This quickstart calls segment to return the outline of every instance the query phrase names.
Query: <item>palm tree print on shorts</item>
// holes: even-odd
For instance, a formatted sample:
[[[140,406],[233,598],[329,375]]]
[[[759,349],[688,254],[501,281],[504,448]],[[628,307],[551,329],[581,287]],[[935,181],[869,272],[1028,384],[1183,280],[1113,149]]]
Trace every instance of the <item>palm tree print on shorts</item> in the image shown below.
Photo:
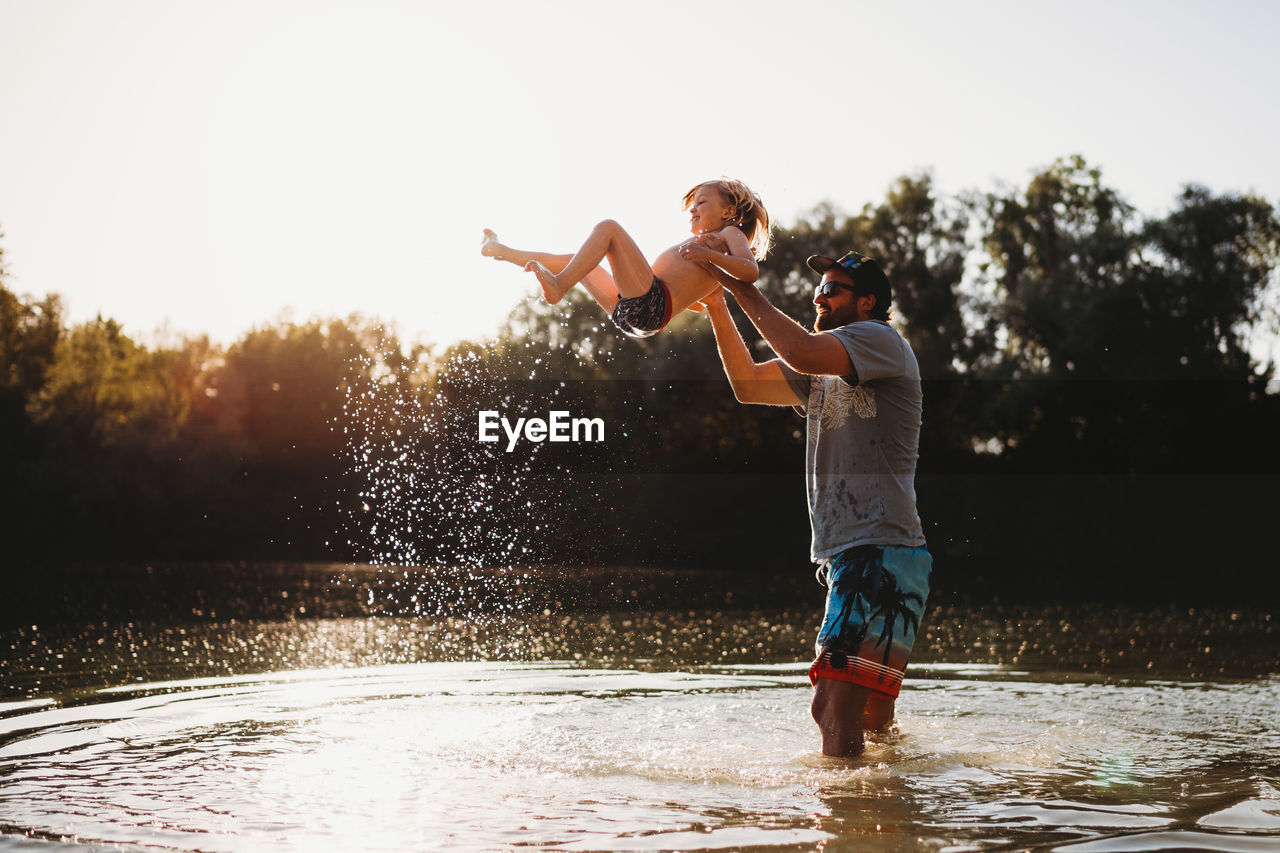
[[[835,670],[847,670],[855,658],[866,663],[853,667],[864,672],[874,672],[876,683],[899,682],[919,623],[925,599],[920,593],[902,590],[894,574],[884,567],[881,547],[870,546],[847,552],[842,566],[832,565],[831,598],[838,603],[838,610],[829,605],[825,621],[818,638],[818,651]]]

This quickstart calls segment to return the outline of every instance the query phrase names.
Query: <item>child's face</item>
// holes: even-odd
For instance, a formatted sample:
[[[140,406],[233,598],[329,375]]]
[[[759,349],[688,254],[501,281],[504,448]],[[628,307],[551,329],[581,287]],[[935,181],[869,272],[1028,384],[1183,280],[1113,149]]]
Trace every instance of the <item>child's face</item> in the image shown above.
[[[690,216],[690,225],[692,233],[705,233],[718,231],[730,222],[734,215],[734,208],[719,189],[713,185],[703,185],[697,189],[688,208]]]

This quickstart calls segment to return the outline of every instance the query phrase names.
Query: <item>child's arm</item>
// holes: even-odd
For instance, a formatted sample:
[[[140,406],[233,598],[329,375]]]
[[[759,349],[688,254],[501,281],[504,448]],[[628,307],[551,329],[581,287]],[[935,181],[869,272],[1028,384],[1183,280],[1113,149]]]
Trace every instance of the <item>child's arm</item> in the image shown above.
[[[727,226],[714,234],[704,234],[681,247],[680,256],[693,262],[711,264],[737,280],[747,283],[754,283],[759,278],[759,268],[745,234],[735,226]]]

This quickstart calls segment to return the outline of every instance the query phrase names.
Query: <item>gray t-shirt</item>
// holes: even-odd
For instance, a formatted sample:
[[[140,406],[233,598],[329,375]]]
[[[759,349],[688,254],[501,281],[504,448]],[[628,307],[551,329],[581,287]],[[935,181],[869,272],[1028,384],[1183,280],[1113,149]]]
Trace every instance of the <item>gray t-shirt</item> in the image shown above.
[[[924,546],[925,540],[916,505],[914,482],[918,454],[922,407],[922,395],[918,363],[907,341],[888,324],[877,321],[857,321],[832,331],[849,355],[856,374],[845,377],[803,375],[780,363],[788,383],[805,403],[797,408],[807,419],[806,480],[812,535],[811,557],[816,563],[857,545]]]

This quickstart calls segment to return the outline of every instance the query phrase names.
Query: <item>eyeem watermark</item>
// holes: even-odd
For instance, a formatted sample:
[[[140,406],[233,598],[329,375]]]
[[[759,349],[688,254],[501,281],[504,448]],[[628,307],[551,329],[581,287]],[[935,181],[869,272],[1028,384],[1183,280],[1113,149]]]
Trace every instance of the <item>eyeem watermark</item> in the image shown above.
[[[521,437],[530,442],[538,443],[543,441],[583,443],[604,442],[604,421],[600,418],[571,418],[569,411],[551,410],[546,419],[538,417],[517,418],[514,424],[496,410],[479,411],[479,442],[500,442],[499,426],[508,439],[506,452],[512,452]]]

